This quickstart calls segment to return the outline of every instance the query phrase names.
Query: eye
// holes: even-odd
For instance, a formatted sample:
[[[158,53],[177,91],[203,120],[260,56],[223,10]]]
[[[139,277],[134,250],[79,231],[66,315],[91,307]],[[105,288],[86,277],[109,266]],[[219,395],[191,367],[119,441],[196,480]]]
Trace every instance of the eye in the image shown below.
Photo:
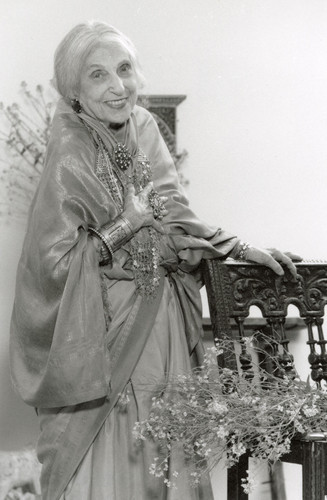
[[[132,67],[131,63],[127,62],[125,63],[123,63],[119,68],[119,74],[125,75],[130,73],[132,71]]]
[[[103,72],[101,70],[97,70],[93,72],[92,71],[91,77],[94,79],[99,79],[103,76]]]

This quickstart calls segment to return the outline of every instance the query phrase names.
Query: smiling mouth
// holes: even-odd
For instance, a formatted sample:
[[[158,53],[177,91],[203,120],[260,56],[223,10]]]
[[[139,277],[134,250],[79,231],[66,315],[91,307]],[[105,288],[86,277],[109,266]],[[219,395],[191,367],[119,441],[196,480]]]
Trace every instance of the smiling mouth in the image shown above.
[[[113,100],[109,101],[105,101],[105,104],[114,109],[118,109],[123,108],[127,101],[127,98],[123,98],[121,99]]]

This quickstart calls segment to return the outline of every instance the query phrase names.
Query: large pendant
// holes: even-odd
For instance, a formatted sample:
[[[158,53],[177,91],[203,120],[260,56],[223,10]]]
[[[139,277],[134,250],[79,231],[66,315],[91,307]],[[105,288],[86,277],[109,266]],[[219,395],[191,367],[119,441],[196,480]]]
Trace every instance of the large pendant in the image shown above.
[[[114,159],[116,164],[120,169],[124,171],[128,169],[132,161],[132,159],[131,155],[125,145],[121,143],[118,143],[114,149]]]

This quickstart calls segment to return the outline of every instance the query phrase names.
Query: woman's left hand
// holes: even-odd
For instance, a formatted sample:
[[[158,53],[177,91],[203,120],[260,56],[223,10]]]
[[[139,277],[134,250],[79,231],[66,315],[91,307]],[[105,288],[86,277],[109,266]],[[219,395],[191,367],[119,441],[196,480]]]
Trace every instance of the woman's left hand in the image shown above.
[[[284,253],[278,250],[273,248],[267,249],[261,249],[253,247],[249,247],[246,251],[245,258],[248,261],[259,263],[271,268],[275,273],[281,276],[284,275],[284,270],[281,264],[282,264],[288,268],[295,280],[297,276],[297,270],[294,262],[303,260],[300,256],[289,252]]]

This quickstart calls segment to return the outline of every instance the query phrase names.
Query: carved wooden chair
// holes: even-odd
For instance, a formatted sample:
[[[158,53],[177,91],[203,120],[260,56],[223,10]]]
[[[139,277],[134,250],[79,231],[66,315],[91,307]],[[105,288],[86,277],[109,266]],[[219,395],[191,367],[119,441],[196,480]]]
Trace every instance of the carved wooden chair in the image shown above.
[[[252,305],[258,306],[262,314],[266,332],[282,345],[282,350],[276,350],[279,362],[287,370],[292,370],[293,363],[285,326],[288,306],[292,304],[296,306],[307,330],[308,359],[311,377],[318,385],[327,381],[327,363],[326,340],[322,329],[324,312],[324,307],[327,302],[327,263],[311,262],[302,262],[297,264],[299,279],[295,282],[286,270],[285,277],[279,277],[269,269],[260,265],[234,261],[230,259],[224,260],[203,261],[203,272],[207,293],[213,334],[214,338],[220,339],[227,335],[240,340],[241,348],[240,363],[241,369],[246,371],[249,367],[250,362],[244,349],[242,339],[245,335],[245,323]],[[315,433],[292,442],[291,452],[283,457],[283,461],[302,465],[302,482],[303,500],[324,500],[327,493],[327,436],[323,433]],[[248,466],[248,455],[241,455],[239,463],[228,470],[228,500],[248,500],[241,486],[241,479],[246,477]],[[219,364],[236,369],[236,358],[220,359]],[[274,500],[280,500],[279,496],[273,495]]]

